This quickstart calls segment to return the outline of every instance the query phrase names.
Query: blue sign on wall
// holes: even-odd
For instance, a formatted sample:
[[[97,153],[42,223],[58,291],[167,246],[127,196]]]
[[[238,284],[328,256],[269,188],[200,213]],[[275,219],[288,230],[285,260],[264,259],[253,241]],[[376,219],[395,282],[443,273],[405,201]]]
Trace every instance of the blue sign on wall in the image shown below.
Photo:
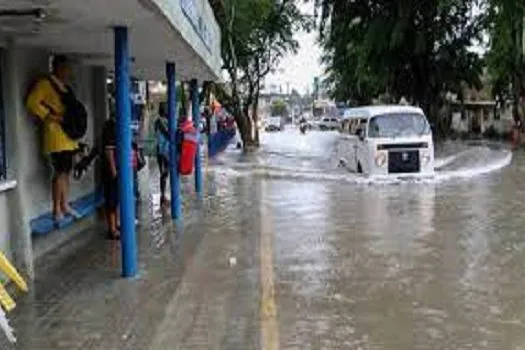
[[[210,31],[202,16],[199,12],[199,10],[195,0],[180,0],[182,11],[187,18],[191,24],[195,31],[201,39],[208,50],[211,51],[212,43],[212,36]]]

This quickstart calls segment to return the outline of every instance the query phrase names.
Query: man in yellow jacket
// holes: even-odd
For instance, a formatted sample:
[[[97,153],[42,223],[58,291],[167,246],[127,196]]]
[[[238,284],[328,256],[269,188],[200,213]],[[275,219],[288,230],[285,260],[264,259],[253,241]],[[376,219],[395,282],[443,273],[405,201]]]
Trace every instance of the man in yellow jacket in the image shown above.
[[[80,215],[71,208],[68,201],[69,187],[69,180],[73,165],[74,157],[78,149],[78,142],[73,140],[64,132],[60,123],[65,113],[65,107],[62,102],[60,94],[54,87],[50,80],[52,80],[58,88],[65,92],[72,75],[72,69],[66,57],[61,55],[54,56],[52,64],[52,73],[50,76],[40,80],[36,84],[30,92],[26,101],[29,112],[33,115],[39,118],[42,123],[44,152],[49,156],[53,169],[52,189],[53,213],[55,222],[58,223],[66,213],[79,219]]]

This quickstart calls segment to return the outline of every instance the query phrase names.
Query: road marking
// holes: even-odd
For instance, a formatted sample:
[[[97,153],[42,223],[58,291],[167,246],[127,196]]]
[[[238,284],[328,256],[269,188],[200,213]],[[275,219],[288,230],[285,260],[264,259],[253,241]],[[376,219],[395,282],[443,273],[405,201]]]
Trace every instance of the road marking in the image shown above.
[[[273,259],[272,238],[273,234],[271,213],[266,206],[265,199],[265,180],[261,180],[260,207],[260,275],[261,291],[260,314],[261,340],[261,350],[279,350],[279,331],[277,317],[277,310],[275,298],[275,293],[273,269]]]

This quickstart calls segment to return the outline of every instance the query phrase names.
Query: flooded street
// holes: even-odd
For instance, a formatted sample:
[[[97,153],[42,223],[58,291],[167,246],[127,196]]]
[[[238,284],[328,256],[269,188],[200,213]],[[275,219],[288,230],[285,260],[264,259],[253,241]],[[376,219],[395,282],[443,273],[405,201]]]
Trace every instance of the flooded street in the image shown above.
[[[277,311],[275,316],[280,348],[287,349],[521,349],[525,342],[525,274],[524,195],[525,158],[519,153],[512,163],[510,153],[497,145],[446,143],[436,150],[437,173],[434,179],[422,183],[412,181],[374,182],[337,168],[339,155],[333,150],[338,138],[337,134],[312,132],[304,136],[292,129],[282,133],[264,134],[263,151],[250,159],[240,157],[233,152],[225,154],[221,164],[214,167],[216,173],[249,180],[259,188],[258,193],[268,209],[261,225],[272,240],[274,298]]]
[[[140,277],[132,281],[120,278],[119,244],[101,239],[105,229],[90,229],[37,264],[36,280],[29,295],[18,298],[18,306],[11,319],[19,341],[15,348],[0,343],[0,349],[147,349],[158,350],[185,349],[265,350],[288,349],[317,349],[454,350],[463,349],[524,350],[525,338],[525,217],[525,181],[525,155],[519,153],[514,157],[499,144],[447,142],[436,150],[437,171],[432,179],[370,179],[350,173],[339,165],[338,133],[311,132],[302,136],[295,128],[280,133],[263,134],[261,151],[245,156],[233,147],[217,159],[206,164],[205,201],[197,200],[193,191],[193,177],[185,178],[182,187],[184,195],[184,225],[174,225],[158,206],[158,176],[154,162],[142,179],[143,204],[138,231]]]

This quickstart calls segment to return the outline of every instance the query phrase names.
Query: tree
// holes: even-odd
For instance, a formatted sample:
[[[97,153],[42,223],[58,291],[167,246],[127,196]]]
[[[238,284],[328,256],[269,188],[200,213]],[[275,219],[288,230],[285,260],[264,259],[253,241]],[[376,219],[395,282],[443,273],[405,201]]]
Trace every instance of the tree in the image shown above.
[[[286,102],[282,99],[277,99],[272,102],[271,109],[271,115],[274,116],[280,116],[284,117],[288,116],[288,106]]]
[[[439,109],[447,92],[460,92],[463,83],[469,86],[479,86],[483,60],[469,49],[473,42],[481,38],[481,16],[472,11],[477,0],[454,1],[444,0],[428,0],[424,1],[412,0],[357,0],[353,1],[339,0],[316,0],[316,8],[321,10],[320,23],[320,31],[321,43],[324,50],[323,60],[327,67],[327,83],[333,97],[342,102],[357,103],[370,103],[372,99],[383,93],[398,101],[402,97],[422,107],[433,122],[438,123]]]
[[[516,121],[522,119],[519,106],[520,98],[525,97],[525,63],[523,42],[525,15],[525,5],[522,1],[508,0],[488,0],[488,14],[487,19],[491,41],[490,48],[487,59],[489,74],[491,76],[494,94],[499,101],[503,103],[509,99],[512,99],[514,104],[513,112],[513,116]]]
[[[231,94],[227,101],[239,127],[244,146],[254,144],[254,137],[252,133],[252,124],[257,122],[258,101],[262,81],[277,65],[286,52],[296,52],[298,44],[294,37],[295,32],[306,25],[307,19],[299,10],[294,0],[224,0],[224,6],[217,12],[222,34],[222,55],[224,67],[230,78]],[[258,131],[255,127],[255,143],[258,144]]]

